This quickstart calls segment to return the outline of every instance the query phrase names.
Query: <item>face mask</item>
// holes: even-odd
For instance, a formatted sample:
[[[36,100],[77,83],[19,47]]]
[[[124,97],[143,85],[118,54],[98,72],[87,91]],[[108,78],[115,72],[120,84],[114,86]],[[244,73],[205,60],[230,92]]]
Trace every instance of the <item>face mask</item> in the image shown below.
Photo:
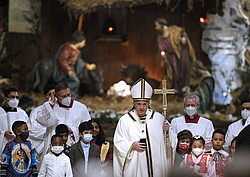
[[[89,143],[93,138],[92,139],[92,134],[84,134],[83,140]]]
[[[8,105],[12,108],[16,108],[19,102],[19,100],[15,98],[13,99],[12,99],[8,101]]]
[[[189,116],[193,116],[197,111],[196,107],[188,106],[190,107],[186,107],[185,110],[185,111]]]
[[[60,154],[64,149],[64,147],[62,146],[52,146],[51,149],[51,151],[55,153],[56,154]]]
[[[250,111],[249,111],[246,109],[245,109],[241,111],[241,115],[243,119],[247,119],[250,115]]]
[[[180,143],[179,146],[180,149],[184,150],[188,150],[190,146],[190,144],[185,142],[184,143]]]
[[[61,100],[61,104],[63,104],[65,106],[69,106],[71,102],[71,97],[67,97]]]
[[[203,149],[199,148],[196,148],[192,149],[192,151],[197,157],[201,155],[203,153]]]
[[[24,142],[29,136],[29,132],[21,132],[19,136],[20,136],[20,137]]]

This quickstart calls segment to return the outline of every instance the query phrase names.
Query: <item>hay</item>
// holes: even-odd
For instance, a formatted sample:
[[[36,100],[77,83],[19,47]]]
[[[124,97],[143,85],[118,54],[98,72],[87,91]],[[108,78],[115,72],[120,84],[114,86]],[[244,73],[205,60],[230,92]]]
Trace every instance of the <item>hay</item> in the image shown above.
[[[166,7],[172,12],[178,7],[181,1],[181,0],[171,0],[58,0],[67,10],[67,11],[69,14],[74,11],[80,12],[79,11],[86,13],[96,11],[96,9],[102,7],[102,8],[106,8],[117,7],[115,8],[122,7],[130,7],[130,8],[137,5],[143,5],[153,3],[160,4],[160,5],[165,3]],[[187,6],[187,10],[188,12],[192,10],[194,1],[198,1],[196,0],[188,0]],[[171,1],[173,1],[175,5],[171,6]],[[203,7],[204,5],[204,0],[201,0],[202,4]]]

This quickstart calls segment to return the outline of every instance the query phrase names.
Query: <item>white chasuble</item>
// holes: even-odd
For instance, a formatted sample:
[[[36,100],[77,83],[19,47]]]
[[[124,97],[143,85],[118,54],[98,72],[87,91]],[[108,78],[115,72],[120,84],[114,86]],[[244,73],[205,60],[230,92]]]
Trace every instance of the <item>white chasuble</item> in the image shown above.
[[[114,150],[113,161],[114,177],[162,177],[167,175],[168,167],[167,162],[166,151],[166,147],[164,139],[163,126],[164,117],[160,113],[152,111],[151,109],[148,109],[146,115],[146,119],[141,121],[136,112],[135,108],[129,112],[121,117],[117,125],[116,130],[114,136]],[[132,150],[133,143],[138,141],[142,138],[146,138],[147,147],[145,152],[139,152],[135,150]]]
[[[5,111],[1,106],[0,108],[0,152],[1,154],[7,142],[12,140],[14,139],[8,139],[4,136],[5,132],[6,131],[10,131],[14,134],[12,131],[12,124],[16,121],[23,121],[27,122],[28,121],[28,117],[25,111],[18,107],[16,112],[5,112]]]

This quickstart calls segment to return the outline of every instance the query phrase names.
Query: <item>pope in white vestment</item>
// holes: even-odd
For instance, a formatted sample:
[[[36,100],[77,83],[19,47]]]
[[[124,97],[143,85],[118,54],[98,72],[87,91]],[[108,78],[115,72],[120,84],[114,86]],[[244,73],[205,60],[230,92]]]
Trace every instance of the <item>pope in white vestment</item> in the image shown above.
[[[16,89],[12,88],[11,88],[6,91],[9,94],[5,96],[5,102],[4,106],[0,107],[0,154],[1,154],[7,142],[13,140],[14,138],[14,134],[12,131],[12,124],[16,121],[23,121],[27,122],[28,121],[28,117],[26,113],[23,109],[17,107],[18,103],[19,103],[18,96],[18,92]],[[8,131],[12,132],[13,137],[12,138],[8,138],[5,136],[5,132]],[[11,98],[13,99],[8,100],[9,98]],[[16,97],[14,98],[11,97]]]
[[[114,136],[114,150],[113,161],[114,177],[154,177],[162,177],[166,176],[168,171],[168,167],[166,155],[166,145],[164,139],[164,134],[163,127],[164,117],[159,113],[152,110],[148,107],[149,103],[148,102],[151,97],[152,93],[152,87],[143,79],[141,79],[132,86],[131,93],[134,100],[134,108],[126,114],[121,117],[117,125]],[[138,140],[146,138],[146,149]]]
[[[50,144],[50,140],[53,134],[55,134],[55,130],[56,126],[60,124],[64,124],[68,126],[70,130],[71,134],[69,136],[67,144],[71,145],[77,142],[78,142],[79,138],[78,126],[83,122],[91,119],[87,107],[83,104],[79,102],[72,99],[71,98],[70,91],[68,85],[65,85],[62,90],[61,90],[56,93],[57,97],[57,102],[56,100],[53,104],[51,101],[46,102],[41,106],[41,110],[37,113],[37,117],[36,118],[37,122],[41,124],[42,126],[46,127],[46,132],[44,138],[44,148],[43,155],[45,155],[48,149]],[[66,84],[64,83],[60,83],[55,87],[56,89],[59,84]],[[59,98],[61,97],[65,97],[63,99]],[[63,96],[63,95],[67,95],[68,96]]]

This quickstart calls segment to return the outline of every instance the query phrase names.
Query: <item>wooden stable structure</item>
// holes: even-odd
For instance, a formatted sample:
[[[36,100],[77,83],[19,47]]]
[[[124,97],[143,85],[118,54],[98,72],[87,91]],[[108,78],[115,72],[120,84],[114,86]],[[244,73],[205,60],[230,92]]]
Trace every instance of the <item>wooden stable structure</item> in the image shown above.
[[[210,62],[208,58],[201,49],[201,41],[202,29],[199,22],[200,17],[205,17],[209,9],[215,6],[215,1],[204,1],[204,6],[198,1],[193,3],[193,10],[187,13],[186,1],[182,1],[172,13],[164,4],[154,3],[147,1],[147,3],[134,6],[128,6],[121,8],[109,8],[99,7],[91,10],[91,12],[84,12],[84,18],[82,27],[87,39],[87,45],[82,51],[82,58],[86,61],[92,63],[96,63],[98,67],[103,66],[104,71],[103,75],[104,79],[104,89],[108,89],[113,84],[121,80],[121,63],[126,65],[133,64],[145,65],[149,77],[161,81],[164,73],[164,68],[160,65],[161,57],[158,50],[157,41],[157,32],[154,28],[154,21],[157,17],[162,16],[166,18],[170,25],[182,26],[182,14],[185,13],[184,27],[195,49],[197,58],[202,61],[205,65],[209,66]],[[74,16],[69,16],[68,9],[57,0],[43,0],[41,12],[41,34],[36,44],[33,44],[24,49],[19,55],[9,61],[9,68],[6,68],[6,71],[18,88],[24,91],[29,91],[31,80],[32,70],[36,62],[44,58],[53,58],[61,44],[71,39],[73,32],[77,29],[78,21]],[[120,15],[124,15],[123,20],[126,26],[121,27],[126,38],[125,40],[98,40],[100,36],[100,30],[103,26],[104,17],[114,13],[114,19]],[[23,41],[27,40],[30,34],[8,33],[8,40],[17,48]],[[115,23],[119,23],[119,17],[118,21]]]

